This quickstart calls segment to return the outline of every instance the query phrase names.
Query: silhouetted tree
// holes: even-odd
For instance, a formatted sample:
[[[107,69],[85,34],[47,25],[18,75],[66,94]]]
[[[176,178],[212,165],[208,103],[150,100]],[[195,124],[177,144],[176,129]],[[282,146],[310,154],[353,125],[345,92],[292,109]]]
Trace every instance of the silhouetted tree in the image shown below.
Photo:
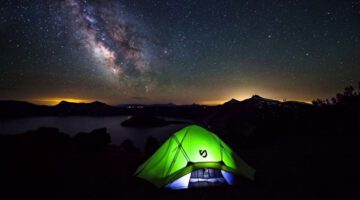
[[[325,105],[325,102],[324,101],[320,99],[315,99],[317,100],[312,101],[312,104],[316,106],[319,106],[320,107]]]
[[[120,148],[124,151],[128,153],[138,153],[139,151],[135,146],[132,140],[128,139],[126,139],[120,144]]]
[[[145,148],[145,153],[146,155],[150,155],[154,153],[159,147],[159,143],[157,139],[151,136],[149,136],[146,141]]]
[[[337,94],[336,95],[337,103],[341,102],[343,98],[343,94],[339,93]]]
[[[351,86],[349,86],[345,88],[344,91],[344,96],[350,97],[348,96],[354,96],[354,88]]]
[[[107,148],[111,141],[111,137],[110,136],[107,132],[107,128],[102,128],[100,129],[96,129],[89,133],[79,133],[73,137],[73,143],[78,147],[82,149],[89,150],[96,150],[103,149]]]
[[[59,128],[45,127],[41,127],[36,130],[27,131],[27,132],[21,134],[13,135],[7,135],[3,137],[4,141],[0,142],[1,143],[0,145],[13,146],[33,148],[46,149],[50,150],[51,149],[59,148],[60,147],[64,147],[64,145],[68,144],[69,140],[70,137],[66,134],[59,132]]]
[[[359,83],[358,90],[357,92],[353,86],[351,86],[345,87],[343,93],[338,93],[337,92],[336,97],[332,97],[331,100],[327,99],[323,100],[321,99],[317,99],[313,101],[312,100],[313,105],[320,107],[332,105],[340,105],[338,104],[346,105],[351,106],[349,105],[354,105],[358,102],[360,101],[360,81]]]
[[[329,99],[326,99],[325,102],[325,104],[330,105],[330,103]]]
[[[331,98],[331,102],[333,105],[337,104],[338,100],[337,102],[337,98],[333,97]]]

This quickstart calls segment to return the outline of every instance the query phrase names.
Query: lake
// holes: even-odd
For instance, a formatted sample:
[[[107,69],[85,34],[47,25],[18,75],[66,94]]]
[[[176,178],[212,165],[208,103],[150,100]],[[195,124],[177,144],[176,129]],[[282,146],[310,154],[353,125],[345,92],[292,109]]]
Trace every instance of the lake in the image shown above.
[[[175,124],[162,127],[150,128],[133,128],[120,126],[122,122],[131,116],[120,116],[98,117],[81,116],[59,117],[45,116],[47,117],[34,117],[14,119],[0,119],[0,134],[16,134],[25,132],[29,130],[35,130],[40,127],[54,127],[59,128],[60,131],[69,135],[73,136],[80,132],[89,132],[96,129],[105,127],[111,136],[112,144],[120,145],[126,138],[132,140],[137,147],[143,149],[145,143],[148,136],[153,136],[161,143],[178,130],[186,126],[186,124]]]

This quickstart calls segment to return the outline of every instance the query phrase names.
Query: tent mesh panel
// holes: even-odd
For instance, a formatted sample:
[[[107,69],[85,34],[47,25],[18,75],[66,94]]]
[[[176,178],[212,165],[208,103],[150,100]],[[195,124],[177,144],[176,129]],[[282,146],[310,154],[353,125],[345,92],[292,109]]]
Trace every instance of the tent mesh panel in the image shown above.
[[[215,169],[211,169],[206,168],[202,169],[199,169],[192,172],[191,175],[189,182],[189,188],[200,187],[204,187],[220,185],[226,185],[227,183],[223,176],[222,175],[221,170]]]

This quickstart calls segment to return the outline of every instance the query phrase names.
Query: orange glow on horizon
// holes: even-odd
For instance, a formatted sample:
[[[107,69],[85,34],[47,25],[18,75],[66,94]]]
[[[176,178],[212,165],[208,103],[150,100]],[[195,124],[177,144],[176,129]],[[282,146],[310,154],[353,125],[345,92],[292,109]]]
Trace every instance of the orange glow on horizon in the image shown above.
[[[226,102],[227,101],[229,100],[202,100],[204,101],[199,101],[199,103],[197,104],[204,105],[220,105]]]
[[[221,105],[228,101],[232,100],[230,99],[235,99],[239,101],[242,101],[248,99],[252,97],[252,95],[248,96],[249,95],[244,95],[239,98],[231,98],[224,100],[203,100],[198,102],[198,104],[203,105],[207,105],[212,106],[217,105]],[[277,98],[263,97],[264,98],[272,100],[280,101],[281,102],[285,102],[292,101],[306,103],[308,104],[312,104],[312,101],[307,100],[293,99],[285,99],[287,98],[281,99]]]
[[[51,98],[48,98],[34,99],[30,101],[36,104],[45,105],[50,105],[50,106],[59,104],[61,101],[65,101],[75,103],[88,103],[96,101],[94,100],[87,99],[73,98],[67,98],[55,97]]]
[[[286,99],[286,101],[293,101],[307,103],[308,104],[312,104],[312,101],[307,100],[303,100],[291,99]]]

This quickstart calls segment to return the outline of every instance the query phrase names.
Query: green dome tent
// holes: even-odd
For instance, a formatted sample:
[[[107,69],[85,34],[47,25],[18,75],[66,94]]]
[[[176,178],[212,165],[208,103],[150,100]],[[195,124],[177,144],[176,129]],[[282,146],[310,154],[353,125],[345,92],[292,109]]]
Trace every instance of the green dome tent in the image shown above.
[[[148,180],[159,188],[182,189],[190,187],[198,187],[217,184],[233,184],[234,180],[234,174],[241,175],[254,181],[255,170],[245,162],[234,152],[215,134],[197,125],[190,125],[180,130],[167,139],[161,147],[144,163],[138,168],[135,174],[138,177]]]

